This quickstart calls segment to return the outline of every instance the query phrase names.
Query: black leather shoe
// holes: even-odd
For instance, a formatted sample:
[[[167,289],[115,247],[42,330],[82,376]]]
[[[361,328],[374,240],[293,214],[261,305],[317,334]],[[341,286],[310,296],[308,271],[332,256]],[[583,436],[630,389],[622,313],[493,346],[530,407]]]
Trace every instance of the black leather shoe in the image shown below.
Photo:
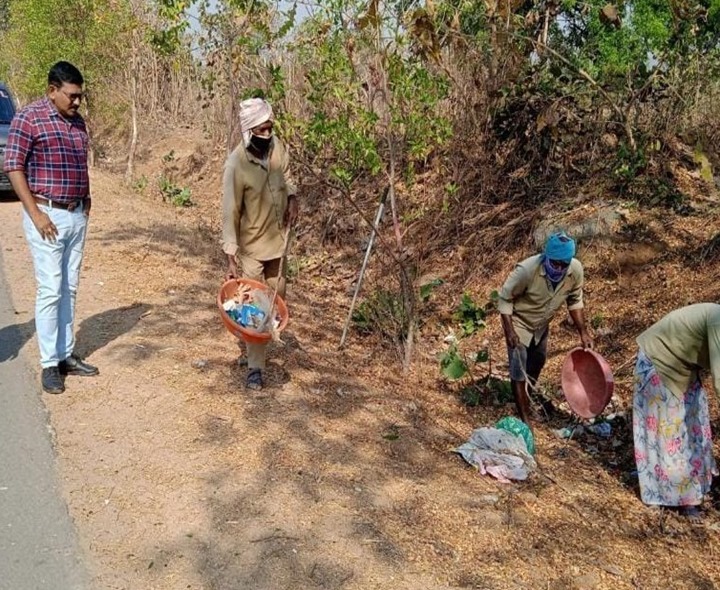
[[[65,360],[59,363],[59,370],[62,375],[90,376],[94,376],[99,374],[97,367],[90,365],[74,355],[72,355]]]
[[[42,387],[45,392],[51,394],[62,394],[65,390],[64,384],[57,366],[52,367],[44,368],[42,370]]]

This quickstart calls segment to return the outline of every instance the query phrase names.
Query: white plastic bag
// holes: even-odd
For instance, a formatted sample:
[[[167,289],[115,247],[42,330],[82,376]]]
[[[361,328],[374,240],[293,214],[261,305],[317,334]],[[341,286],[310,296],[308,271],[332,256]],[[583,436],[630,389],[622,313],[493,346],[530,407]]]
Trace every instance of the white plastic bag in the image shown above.
[[[534,459],[529,453],[524,439],[500,428],[480,427],[473,431],[469,440],[453,451],[458,453],[469,463],[477,468],[481,474],[489,474],[504,483],[508,483],[512,480],[525,480],[536,467],[536,463]]]

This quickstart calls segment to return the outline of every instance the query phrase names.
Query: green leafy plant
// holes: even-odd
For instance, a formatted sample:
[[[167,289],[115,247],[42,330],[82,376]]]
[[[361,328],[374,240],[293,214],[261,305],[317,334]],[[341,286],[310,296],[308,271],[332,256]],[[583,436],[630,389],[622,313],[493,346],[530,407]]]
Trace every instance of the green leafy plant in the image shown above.
[[[133,189],[141,194],[146,189],[148,184],[148,179],[146,175],[141,175],[133,184]]]
[[[485,322],[486,312],[484,308],[477,305],[468,293],[464,293],[460,303],[454,315],[454,319],[459,323],[461,332],[461,337],[466,337],[471,336],[485,328]]]
[[[478,350],[471,358],[460,352],[459,343],[463,340],[477,334],[485,328],[486,311],[483,307],[478,305],[468,293],[464,293],[458,306],[453,314],[453,318],[457,323],[460,329],[460,335],[457,340],[452,338],[447,350],[440,356],[440,364],[442,372],[448,379],[455,380],[461,379],[471,374],[470,366],[474,364],[489,362],[489,353],[487,349]]]
[[[442,373],[450,380],[458,380],[463,378],[468,375],[470,370],[465,358],[460,354],[456,343],[452,343],[444,353],[440,356],[440,365]]]
[[[182,187],[178,192],[176,191],[171,198],[171,203],[178,207],[188,207],[192,205],[191,196],[191,190],[187,187]]]
[[[188,207],[192,205],[191,196],[191,190],[187,187],[180,187],[175,184],[165,176],[161,176],[159,180],[159,188],[164,202],[167,201],[177,207]]]
[[[470,354],[463,351],[463,342],[476,336],[484,329],[487,311],[495,306],[498,296],[497,292],[493,291],[486,305],[479,305],[468,293],[464,293],[458,306],[452,316],[460,330],[459,335],[449,337],[448,347],[439,357],[440,370],[447,380],[459,383],[459,394],[462,402],[470,406],[480,405],[482,399],[493,399],[497,403],[504,403],[510,394],[509,383],[492,375],[492,361],[489,350],[486,345]],[[473,368],[486,365],[486,373],[479,377]]]
[[[428,302],[434,290],[438,287],[445,283],[441,278],[436,278],[420,285],[420,289],[419,293],[420,299],[423,303]]]

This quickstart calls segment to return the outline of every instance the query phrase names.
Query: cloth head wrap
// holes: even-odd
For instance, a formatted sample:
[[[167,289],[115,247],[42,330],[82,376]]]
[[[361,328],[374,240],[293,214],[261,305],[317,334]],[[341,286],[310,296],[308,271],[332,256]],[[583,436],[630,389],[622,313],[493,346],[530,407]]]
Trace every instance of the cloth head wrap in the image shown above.
[[[576,249],[575,241],[563,232],[558,232],[549,236],[546,243],[544,254],[547,259],[562,261],[569,263],[575,255]]]
[[[249,146],[250,136],[250,130],[268,121],[272,121],[274,117],[272,108],[268,102],[260,98],[252,98],[240,102],[240,122],[242,135],[245,147]]]
[[[563,280],[567,273],[569,266],[561,268],[555,268],[548,257],[544,256],[542,261],[543,267],[545,271],[546,276],[550,281],[554,288]]]

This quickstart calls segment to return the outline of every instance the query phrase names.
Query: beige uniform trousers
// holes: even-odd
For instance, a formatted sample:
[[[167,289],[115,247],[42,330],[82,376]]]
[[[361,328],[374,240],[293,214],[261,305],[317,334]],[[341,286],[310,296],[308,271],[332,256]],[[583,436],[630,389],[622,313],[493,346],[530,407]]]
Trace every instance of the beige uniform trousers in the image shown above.
[[[270,288],[274,290],[277,284],[278,289],[277,292],[279,296],[284,297],[286,288],[285,268],[282,258],[278,258],[267,261],[259,261],[249,257],[238,255],[238,263],[242,277],[267,283]],[[247,351],[248,369],[265,369],[267,344],[259,344],[247,343]]]

